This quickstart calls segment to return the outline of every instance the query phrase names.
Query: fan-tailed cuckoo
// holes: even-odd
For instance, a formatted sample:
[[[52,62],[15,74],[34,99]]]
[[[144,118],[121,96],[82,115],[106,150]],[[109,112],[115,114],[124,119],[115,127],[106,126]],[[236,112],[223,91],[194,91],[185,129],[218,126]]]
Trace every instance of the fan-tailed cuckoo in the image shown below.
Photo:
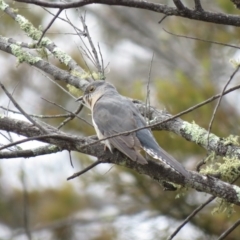
[[[128,157],[133,161],[135,161],[140,164],[148,164],[147,160],[142,156],[140,152],[142,149],[155,159],[157,159],[164,163],[171,168],[185,177],[189,176],[188,172],[182,165],[159,146],[152,134],[151,130],[147,128],[124,134],[119,133],[130,131],[147,126],[143,117],[132,101],[119,94],[115,87],[111,84],[104,81],[98,80],[88,85],[82,98],[81,96],[77,101],[82,99],[91,110],[92,114],[92,121],[97,134],[98,138],[101,139],[114,135],[121,134],[114,137],[104,140],[105,146],[112,152],[113,147],[117,149]]]

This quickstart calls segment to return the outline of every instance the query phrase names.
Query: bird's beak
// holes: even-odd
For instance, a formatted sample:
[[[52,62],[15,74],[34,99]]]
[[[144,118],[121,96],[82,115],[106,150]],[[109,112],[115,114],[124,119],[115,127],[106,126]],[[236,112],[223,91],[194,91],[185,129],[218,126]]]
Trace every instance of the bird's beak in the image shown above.
[[[79,101],[83,101],[83,96],[80,97],[75,100],[75,102]]]

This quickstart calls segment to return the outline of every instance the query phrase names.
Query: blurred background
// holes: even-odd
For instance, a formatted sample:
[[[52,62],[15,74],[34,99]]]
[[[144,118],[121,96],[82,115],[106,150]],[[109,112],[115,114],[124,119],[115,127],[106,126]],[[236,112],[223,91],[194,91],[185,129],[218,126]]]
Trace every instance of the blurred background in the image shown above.
[[[134,239],[143,240],[166,239],[176,228],[197,206],[210,197],[206,194],[190,190],[179,197],[177,192],[164,192],[160,185],[147,177],[118,166],[100,165],[80,177],[68,182],[66,178],[92,163],[95,159],[87,155],[71,152],[74,168],[70,167],[69,152],[65,152],[27,159],[0,159],[0,239],[8,240],[42,239],[73,240],[77,239],[90,240],[121,240]],[[63,19],[69,18],[74,25],[81,28],[80,16],[86,14],[86,23],[95,46],[99,43],[106,68],[106,80],[114,84],[122,95],[146,101],[147,85],[150,74],[150,103],[157,108],[167,110],[172,114],[176,114],[220,92],[234,70],[230,60],[234,59],[238,60],[239,52],[233,48],[177,37],[167,33],[164,29],[172,33],[235,45],[239,45],[239,27],[225,26],[175,17],[169,17],[159,24],[164,15],[148,11],[130,8],[102,6],[95,4],[79,9],[69,9],[60,15]],[[0,51],[1,80],[25,111],[29,113],[46,115],[63,114],[63,110],[45,101],[47,99],[73,111],[78,107],[77,103],[37,69],[26,64],[18,64],[15,57]],[[219,201],[215,201],[207,206],[181,230],[175,239],[215,239],[240,217],[238,209],[229,216],[229,211],[213,211]],[[198,162],[208,155],[204,149],[169,132],[154,132],[159,144],[183,164],[187,169],[194,170]],[[46,35],[75,60],[87,71],[86,62],[92,71],[97,71],[82,53],[83,41],[88,45],[85,38],[80,39],[69,24],[58,19],[48,31]],[[237,91],[223,98],[211,131],[220,137],[227,137],[231,134],[239,136],[239,95]],[[35,27],[45,28],[53,17],[41,7],[6,1],[14,8],[33,23]],[[0,35],[21,41],[31,43],[31,41],[13,20],[2,11],[0,18]],[[211,103],[182,117],[186,121],[193,122],[207,129],[216,103]],[[221,0],[212,1],[202,0],[204,9],[231,14],[240,14],[231,1]],[[63,131],[77,135],[95,135],[94,129],[80,120],[75,119],[62,128]],[[0,95],[0,106],[15,109],[1,90]],[[43,145],[36,142],[21,144],[23,150]],[[57,126],[65,119],[45,119],[48,124]],[[22,116],[0,109],[1,114],[7,114],[12,118],[24,119]],[[240,230],[236,229],[227,239],[239,239]],[[91,121],[88,109],[84,109],[81,116]],[[65,68],[49,55],[47,60],[62,68]],[[232,82],[231,86],[239,84],[239,73]],[[9,142],[0,134],[1,145]],[[186,6],[193,7],[193,1],[185,0]],[[155,1],[173,6],[172,1]],[[14,141],[22,137],[11,134]],[[30,230],[31,234],[25,234],[26,228]],[[58,12],[50,8],[51,13]],[[65,88],[65,83],[59,83]]]

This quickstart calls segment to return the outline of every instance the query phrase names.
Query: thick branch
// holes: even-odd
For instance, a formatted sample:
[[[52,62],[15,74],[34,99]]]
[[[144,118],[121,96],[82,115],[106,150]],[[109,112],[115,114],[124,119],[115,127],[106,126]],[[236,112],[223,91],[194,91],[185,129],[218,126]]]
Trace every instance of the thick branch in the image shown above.
[[[18,14],[3,1],[0,0],[0,9],[2,10],[12,18],[27,35],[28,36],[34,40],[39,42],[41,38],[42,39],[40,44],[38,47],[37,44],[32,44],[32,48],[37,47],[46,48],[51,52],[53,56],[66,66],[68,67],[68,69],[81,78],[82,75],[85,75],[85,71],[66,53],[56,46],[54,42],[48,38],[46,37],[42,38],[42,36],[43,32],[38,29],[34,27],[34,25],[30,22],[23,16],[19,14]],[[80,88],[82,88],[83,89],[86,84],[87,86],[88,82],[86,81],[82,80],[79,82]],[[91,81],[93,79],[89,78],[88,77],[88,81]]]
[[[156,12],[161,13],[168,16],[178,16],[190,19],[219,24],[236,26],[240,26],[240,17],[238,16],[225,14],[216,12],[212,12],[203,10],[199,11],[199,9],[190,9],[186,8],[182,9],[179,9],[162,4],[147,2],[148,1],[128,0],[83,0],[75,1],[67,3],[57,2],[53,2],[37,0],[15,0],[18,2],[23,2],[36,5],[45,7],[65,9],[70,8],[82,7],[86,5],[94,4],[95,3],[100,4],[120,6],[130,7],[148,10]],[[180,1],[175,1],[178,2]]]
[[[0,37],[0,50],[9,53],[13,55],[17,58],[20,63],[25,62],[31,65],[36,67],[44,72],[49,74],[54,77],[55,80],[60,80],[70,84],[78,88],[83,89],[85,85],[86,86],[87,82],[85,79],[81,79],[77,77],[73,76],[68,72],[61,69],[55,66],[50,63],[45,61],[38,57],[37,57],[30,53],[31,52],[19,46],[8,42],[9,38]]]
[[[67,141],[58,137],[57,139],[53,138],[49,138],[41,139],[41,141],[56,145],[60,149],[73,150],[97,157],[101,161],[104,163],[112,163],[124,166],[134,170],[139,173],[147,175],[153,179],[159,181],[159,182],[166,181],[172,182],[186,187],[190,187],[199,191],[205,192],[224,199],[229,202],[240,204],[240,188],[211,177],[203,176],[195,172],[191,172],[191,176],[190,179],[186,179],[161,163],[152,160],[146,165],[137,164],[129,159],[117,150],[115,150],[113,154],[108,151],[104,151],[103,145],[99,143],[89,146],[86,145],[96,141],[90,137],[78,137],[66,134],[49,127],[48,132],[68,137]],[[0,117],[0,129],[13,132],[23,136],[29,137],[41,135],[40,131],[29,123],[19,120],[13,119],[6,117]],[[230,149],[235,149],[231,146],[225,146]],[[236,151],[240,149],[235,147]],[[82,146],[86,146],[83,149]]]
[[[150,119],[154,119],[149,123],[152,125],[157,124],[152,130],[163,130],[170,131],[185,139],[194,143],[202,147],[211,152],[215,152],[219,156],[238,157],[240,161],[240,153],[238,152],[240,149],[238,146],[231,145],[231,143],[227,144],[227,140],[225,140],[211,133],[209,136],[209,143],[208,140],[208,131],[194,123],[191,124],[179,118],[177,118],[167,121],[168,119],[173,117],[172,115],[167,113],[163,111],[160,111],[154,108],[150,108],[148,114]],[[143,114],[145,107],[143,104],[139,104],[138,107]]]
[[[63,150],[62,149],[54,145],[48,145],[46,146],[40,147],[32,149],[23,150],[11,151],[0,151],[0,159],[17,158],[24,157],[22,158],[27,158],[39,156],[46,155],[59,152]]]

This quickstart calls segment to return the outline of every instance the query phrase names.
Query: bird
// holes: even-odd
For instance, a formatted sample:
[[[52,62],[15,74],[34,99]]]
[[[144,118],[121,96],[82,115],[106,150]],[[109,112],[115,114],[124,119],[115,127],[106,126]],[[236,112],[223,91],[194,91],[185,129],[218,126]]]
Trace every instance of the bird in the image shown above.
[[[142,149],[153,158],[159,160],[176,172],[187,178],[189,177],[189,173],[182,165],[163,149],[157,143],[150,129],[146,128],[135,131],[131,131],[140,128],[147,127],[146,121],[132,101],[119,93],[113,85],[103,80],[97,80],[90,83],[86,88],[82,97],[80,97],[75,101],[81,101],[91,110],[92,116],[92,122],[99,140],[115,135],[114,137],[103,140],[104,145],[104,150],[109,149],[112,154],[114,148],[117,149],[133,161],[143,165],[149,163],[141,153]],[[119,133],[126,132],[123,134]]]

